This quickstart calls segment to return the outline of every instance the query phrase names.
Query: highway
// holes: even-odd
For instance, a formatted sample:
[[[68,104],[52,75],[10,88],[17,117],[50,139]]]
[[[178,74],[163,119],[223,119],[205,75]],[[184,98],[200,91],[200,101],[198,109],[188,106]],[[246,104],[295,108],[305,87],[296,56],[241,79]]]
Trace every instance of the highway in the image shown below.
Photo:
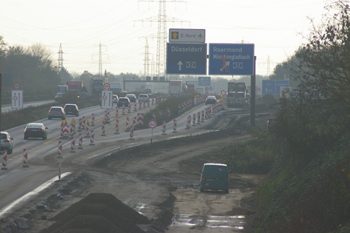
[[[48,129],[48,136],[47,140],[37,139],[24,140],[23,135],[24,125],[7,130],[14,139],[15,146],[11,155],[8,154],[6,170],[0,170],[0,194],[2,198],[0,200],[0,217],[3,210],[10,211],[7,207],[16,200],[53,178],[58,176],[59,166],[62,163],[62,171],[67,172],[73,171],[80,168],[74,167],[64,167],[66,161],[76,164],[86,164],[99,157],[107,155],[116,150],[138,144],[147,143],[151,142],[152,129],[135,130],[132,137],[126,127],[126,116],[128,115],[130,120],[128,125],[132,124],[133,119],[139,113],[145,113],[152,110],[153,106],[138,108],[137,106],[136,112],[133,107],[129,113],[126,108],[123,115],[121,109],[118,110],[119,123],[118,128],[118,135],[116,129],[116,109],[111,109],[110,118],[110,123],[105,125],[105,132],[102,131],[102,120],[105,116],[105,110],[98,106],[88,108],[80,109],[80,117],[67,116],[67,121],[69,125],[74,117],[76,124],[76,132],[73,139],[66,138],[62,139],[61,134],[61,119],[43,119],[36,122],[43,122]],[[186,135],[207,132],[203,128],[212,121],[214,117],[208,118],[204,121],[196,119],[196,123],[191,119],[191,128],[186,130],[188,116],[199,115],[202,117],[202,113],[208,106],[201,104],[184,113],[180,116],[176,118],[177,122],[176,133],[174,129],[173,119],[169,121],[166,126],[166,133],[162,126],[157,126],[153,131],[153,141],[183,136]],[[90,137],[83,137],[81,143],[83,148],[78,150],[79,138],[80,134],[85,135],[87,131],[78,132],[78,121],[84,117],[91,122],[93,113],[95,117],[95,126],[90,126],[89,131],[94,130],[94,140],[92,145]],[[23,163],[23,150],[27,149],[28,163],[29,167],[22,167]],[[61,158],[58,158],[58,147],[59,141],[63,142]],[[72,141],[76,141],[72,151]],[[149,122],[143,122],[144,125]]]

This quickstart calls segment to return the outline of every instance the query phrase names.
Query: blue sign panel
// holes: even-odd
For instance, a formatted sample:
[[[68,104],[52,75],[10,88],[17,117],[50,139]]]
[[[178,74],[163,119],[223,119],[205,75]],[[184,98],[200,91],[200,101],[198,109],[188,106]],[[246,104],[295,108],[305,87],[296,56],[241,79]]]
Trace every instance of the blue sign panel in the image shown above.
[[[209,44],[209,75],[254,75],[254,44]]]
[[[210,86],[210,77],[198,77],[198,82],[199,86]]]
[[[193,74],[206,75],[207,53],[207,44],[189,44],[167,43],[167,55],[166,74]]]
[[[262,94],[269,94],[276,95],[280,95],[280,88],[283,87],[289,87],[289,80],[262,80]]]

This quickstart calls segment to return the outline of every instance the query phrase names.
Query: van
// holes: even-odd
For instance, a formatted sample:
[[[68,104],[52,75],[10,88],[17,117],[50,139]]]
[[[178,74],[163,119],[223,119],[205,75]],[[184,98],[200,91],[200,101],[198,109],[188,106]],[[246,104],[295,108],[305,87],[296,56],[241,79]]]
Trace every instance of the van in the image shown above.
[[[229,172],[227,168],[227,164],[217,163],[204,163],[201,173],[200,184],[200,191],[203,192],[207,189],[210,190],[222,190],[226,193],[230,192],[229,191],[228,184],[229,184],[228,180],[228,176]]]

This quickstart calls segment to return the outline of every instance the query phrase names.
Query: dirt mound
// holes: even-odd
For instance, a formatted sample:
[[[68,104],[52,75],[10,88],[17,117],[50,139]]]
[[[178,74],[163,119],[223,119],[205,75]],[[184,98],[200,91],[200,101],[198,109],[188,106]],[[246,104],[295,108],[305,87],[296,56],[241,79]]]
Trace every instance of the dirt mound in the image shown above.
[[[75,229],[79,230],[88,229],[98,232],[115,232],[120,233],[127,232],[144,233],[136,224],[148,224],[152,222],[149,219],[133,210],[133,209],[123,203],[111,194],[105,193],[90,193],[90,194],[64,211],[54,216],[51,220],[56,222],[49,227],[41,231],[41,233],[62,232]]]

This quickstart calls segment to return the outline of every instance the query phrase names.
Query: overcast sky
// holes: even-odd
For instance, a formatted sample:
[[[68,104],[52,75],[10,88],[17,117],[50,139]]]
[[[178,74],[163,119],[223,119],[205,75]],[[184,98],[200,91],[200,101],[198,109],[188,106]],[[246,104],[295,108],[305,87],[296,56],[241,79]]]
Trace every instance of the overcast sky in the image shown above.
[[[106,70],[114,74],[125,72],[143,74],[146,38],[148,39],[150,59],[156,62],[156,52],[158,24],[149,19],[156,19],[158,15],[159,0],[59,0],[0,0],[1,7],[0,20],[0,34],[8,45],[19,45],[28,46],[39,43],[47,47],[53,54],[53,59],[57,62],[60,43],[63,51],[63,66],[70,72],[76,72],[80,74],[85,70],[97,75],[99,69],[99,44],[102,44],[102,71]],[[167,33],[169,28],[190,28],[206,30],[206,43],[255,43],[255,54],[257,58],[257,74],[268,75],[268,63],[272,74],[275,65],[284,61],[304,42],[302,35],[308,35],[311,25],[308,17],[318,21],[325,12],[323,8],[328,0],[252,0],[248,1],[228,0],[167,0],[166,5],[166,11],[169,21],[167,25]]]

